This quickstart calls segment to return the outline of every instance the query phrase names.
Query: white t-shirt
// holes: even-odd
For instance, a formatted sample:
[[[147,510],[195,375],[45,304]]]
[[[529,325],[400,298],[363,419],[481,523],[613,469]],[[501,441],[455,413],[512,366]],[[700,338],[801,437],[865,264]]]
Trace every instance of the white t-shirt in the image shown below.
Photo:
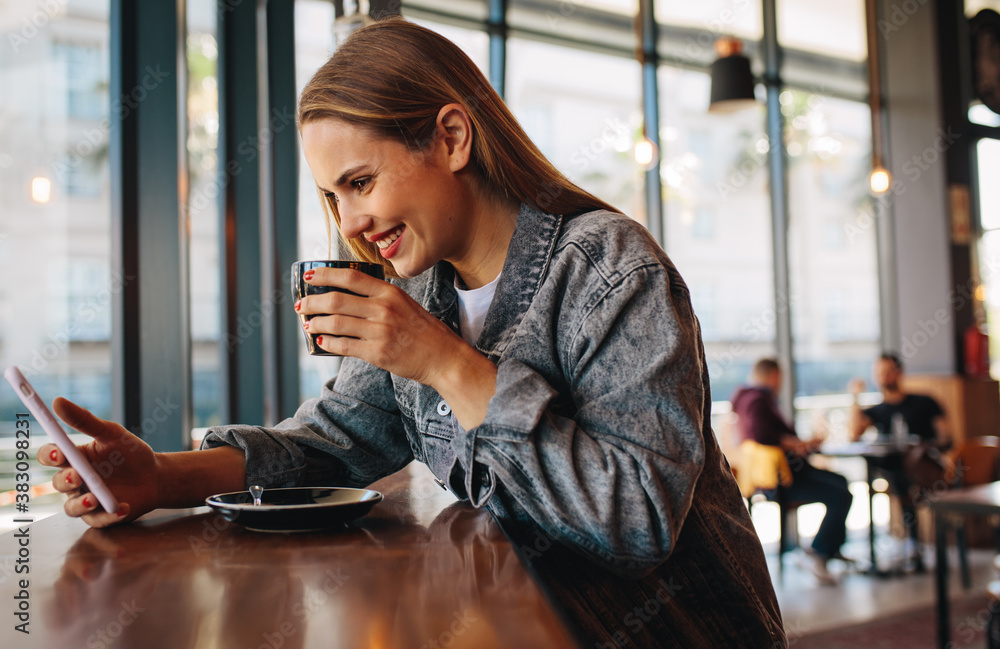
[[[493,300],[500,275],[498,275],[493,281],[477,289],[466,290],[458,287],[458,280],[456,276],[455,287],[458,295],[460,332],[464,340],[474,347],[484,327],[486,314]]]

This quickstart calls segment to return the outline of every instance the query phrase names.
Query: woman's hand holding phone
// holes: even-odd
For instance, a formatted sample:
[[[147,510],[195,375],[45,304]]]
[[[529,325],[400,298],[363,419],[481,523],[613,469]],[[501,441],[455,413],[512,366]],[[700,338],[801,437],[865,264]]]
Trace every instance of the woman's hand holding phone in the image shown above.
[[[104,481],[120,502],[118,512],[104,512],[93,493],[81,492],[82,478],[79,472],[70,466],[64,453],[53,443],[47,443],[38,450],[37,459],[43,465],[63,468],[55,476],[52,481],[55,488],[69,497],[63,508],[68,516],[81,518],[91,527],[103,527],[132,520],[158,507],[159,496],[157,456],[150,446],[119,424],[98,418],[87,410],[63,398],[57,398],[52,405],[56,415],[74,429],[92,437],[93,441],[78,447],[86,459],[101,475]]]

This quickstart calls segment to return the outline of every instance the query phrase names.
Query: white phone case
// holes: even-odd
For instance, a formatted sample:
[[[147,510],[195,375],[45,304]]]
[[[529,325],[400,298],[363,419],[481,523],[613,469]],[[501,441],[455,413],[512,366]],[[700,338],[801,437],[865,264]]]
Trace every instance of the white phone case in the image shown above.
[[[81,451],[70,439],[56,418],[49,410],[17,367],[11,366],[4,371],[4,376],[14,389],[18,396],[56,445],[66,457],[72,467],[76,469],[91,492],[95,495],[105,511],[113,513],[118,511],[119,504],[103,480],[86,459]]]

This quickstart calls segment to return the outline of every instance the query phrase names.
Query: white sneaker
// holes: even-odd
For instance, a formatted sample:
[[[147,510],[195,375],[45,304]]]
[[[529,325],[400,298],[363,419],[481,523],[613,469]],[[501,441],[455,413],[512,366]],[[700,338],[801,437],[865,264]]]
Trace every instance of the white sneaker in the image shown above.
[[[828,571],[828,558],[821,555],[813,555],[809,564],[809,569],[816,577],[821,586],[833,586],[837,585],[837,581],[833,574]]]

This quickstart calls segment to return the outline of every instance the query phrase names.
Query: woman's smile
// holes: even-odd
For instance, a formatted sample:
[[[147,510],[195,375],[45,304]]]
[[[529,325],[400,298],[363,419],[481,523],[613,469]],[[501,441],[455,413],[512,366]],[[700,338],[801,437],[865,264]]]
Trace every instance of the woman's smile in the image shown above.
[[[390,231],[369,240],[377,244],[381,256],[388,260],[394,256],[399,248],[402,236],[406,228],[404,224]]]

